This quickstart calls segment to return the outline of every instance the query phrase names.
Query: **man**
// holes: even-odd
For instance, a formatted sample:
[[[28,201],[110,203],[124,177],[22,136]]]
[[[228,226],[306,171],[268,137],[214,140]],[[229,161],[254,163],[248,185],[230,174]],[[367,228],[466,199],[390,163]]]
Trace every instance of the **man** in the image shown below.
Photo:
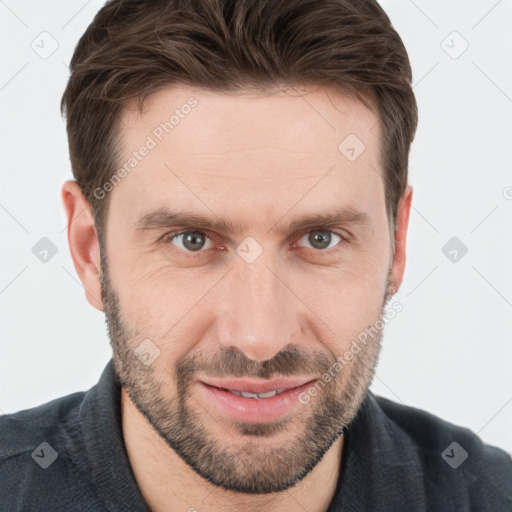
[[[383,327],[398,304],[387,305],[402,283],[412,189],[407,180],[408,153],[418,123],[409,61],[401,40],[375,0],[345,0],[112,0],[98,13],[77,46],[71,64],[72,73],[63,98],[74,178],[62,186],[71,255],[90,304],[105,313],[114,355],[94,388],[0,418],[3,437],[0,455],[0,510],[283,511],[512,510],[512,460],[503,450],[484,444],[474,433],[422,411],[373,395],[369,390],[380,351]]]

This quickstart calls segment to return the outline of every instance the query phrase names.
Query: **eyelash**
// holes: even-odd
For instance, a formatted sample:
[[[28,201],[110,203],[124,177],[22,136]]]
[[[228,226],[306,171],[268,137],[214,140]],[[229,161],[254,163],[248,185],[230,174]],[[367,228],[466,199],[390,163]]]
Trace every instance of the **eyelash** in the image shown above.
[[[329,253],[334,250],[336,252],[344,247],[336,248],[338,245],[342,244],[342,246],[349,243],[349,238],[343,233],[333,230],[321,228],[314,228],[301,234],[297,241],[301,239],[305,235],[315,231],[319,231],[336,235],[341,239],[336,246],[329,249],[320,250],[306,248],[310,251],[320,253]],[[178,232],[174,232],[164,235],[161,240],[163,244],[167,244],[172,240],[182,235],[192,233],[197,233],[205,236],[209,240],[215,243],[214,238],[204,231],[192,229],[189,229]],[[199,257],[201,257],[205,250],[200,250],[196,252],[182,250],[186,258],[193,259]]]

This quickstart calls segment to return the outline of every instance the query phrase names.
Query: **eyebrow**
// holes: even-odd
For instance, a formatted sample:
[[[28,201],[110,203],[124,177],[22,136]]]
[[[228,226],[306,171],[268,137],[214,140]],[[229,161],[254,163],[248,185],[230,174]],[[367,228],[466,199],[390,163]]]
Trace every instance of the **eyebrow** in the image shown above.
[[[240,235],[247,230],[247,225],[222,219],[216,216],[212,217],[188,211],[173,211],[167,208],[160,208],[143,214],[135,223],[135,229],[139,231],[165,229],[175,226],[191,227]],[[283,223],[279,221],[270,231],[279,234],[298,231],[304,228],[333,225],[337,224],[348,226],[368,227],[372,223],[367,213],[352,207],[345,207],[334,211],[306,214],[289,223],[286,227],[282,227]]]

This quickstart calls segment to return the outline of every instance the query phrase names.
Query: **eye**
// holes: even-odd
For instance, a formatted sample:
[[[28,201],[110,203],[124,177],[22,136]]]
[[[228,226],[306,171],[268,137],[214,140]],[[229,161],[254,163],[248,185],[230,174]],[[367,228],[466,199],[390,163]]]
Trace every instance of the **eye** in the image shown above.
[[[332,248],[336,246],[339,242],[345,240],[342,236],[333,231],[329,230],[314,230],[310,231],[301,237],[298,242],[299,242],[305,239],[307,243],[311,244],[312,248],[321,251],[325,251]]]
[[[215,243],[211,236],[199,230],[190,230],[167,234],[162,240],[163,243],[175,245],[184,252],[186,257],[193,257],[213,247]],[[316,252],[328,252],[341,242],[349,242],[344,236],[328,229],[317,229],[309,231],[305,234],[296,242],[293,245],[297,244],[304,240],[308,244],[310,244],[310,249],[316,250]]]
[[[213,244],[211,237],[204,233],[200,231],[182,231],[182,232],[173,234],[168,236],[165,241],[171,243],[176,240],[180,242],[172,245],[177,245],[181,249],[188,252],[199,252],[203,249],[205,249],[205,244],[209,243]],[[207,246],[206,249],[211,248]]]

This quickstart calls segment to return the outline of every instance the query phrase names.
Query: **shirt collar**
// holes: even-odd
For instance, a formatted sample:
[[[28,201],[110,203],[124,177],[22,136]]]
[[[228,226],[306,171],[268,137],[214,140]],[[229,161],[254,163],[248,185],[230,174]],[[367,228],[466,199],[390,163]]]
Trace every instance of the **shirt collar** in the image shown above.
[[[120,403],[121,391],[121,384],[116,375],[112,358],[103,370],[98,383],[86,393],[78,414],[80,434],[79,438],[83,439],[83,447],[74,445],[77,450],[83,449],[82,456],[75,457],[81,470],[86,472],[92,481],[98,495],[108,507],[114,510],[119,510],[120,504],[126,504],[129,510],[140,511],[150,511],[137,485],[127,454],[122,431]]]

